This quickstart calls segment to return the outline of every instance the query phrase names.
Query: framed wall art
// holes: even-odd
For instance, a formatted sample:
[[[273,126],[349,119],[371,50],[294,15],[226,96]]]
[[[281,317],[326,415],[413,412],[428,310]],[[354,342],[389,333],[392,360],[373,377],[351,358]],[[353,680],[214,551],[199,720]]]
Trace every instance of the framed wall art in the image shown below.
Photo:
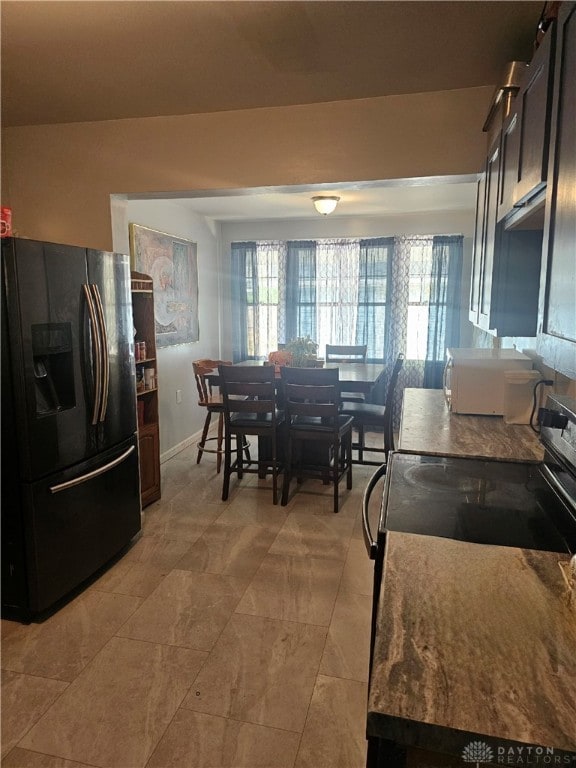
[[[129,227],[131,262],[133,269],[150,275],[153,279],[156,344],[159,348],[185,343],[199,341],[197,243],[136,224],[130,222]]]

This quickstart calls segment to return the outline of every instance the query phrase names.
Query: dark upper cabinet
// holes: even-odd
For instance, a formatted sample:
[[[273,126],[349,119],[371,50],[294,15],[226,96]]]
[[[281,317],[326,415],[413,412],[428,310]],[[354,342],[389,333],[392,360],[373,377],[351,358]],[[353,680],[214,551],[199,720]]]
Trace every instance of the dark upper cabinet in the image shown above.
[[[513,209],[516,198],[516,192],[518,181],[518,163],[520,136],[520,121],[517,107],[514,103],[515,107],[504,123],[501,142],[501,177],[498,204],[498,220],[502,219]]]
[[[482,248],[478,317],[478,325],[485,330],[492,330],[494,326],[491,309],[492,288],[495,256],[497,199],[500,169],[500,137],[489,154],[486,166],[486,180],[485,185]]]
[[[552,93],[553,66],[551,61],[554,54],[556,27],[553,23],[544,37],[523,77],[522,84],[514,102],[513,108],[504,125],[502,135],[501,185],[499,190],[498,221],[510,216],[509,224],[518,222],[528,214],[532,205],[543,200],[543,191],[546,185],[548,164],[549,134]]]
[[[485,207],[486,172],[484,171],[480,176],[477,187],[475,231],[473,250],[473,256],[469,314],[469,319],[473,324],[478,325],[479,321],[480,291],[482,282],[483,262],[483,254],[484,250],[483,245],[484,221]]]
[[[551,25],[535,54],[526,74],[526,82],[518,94],[517,101],[519,108],[519,147],[517,184],[515,198],[515,206],[520,205],[539,192],[546,183],[548,162],[549,132],[549,121],[551,106],[552,73],[551,58],[554,48],[555,26]]]
[[[520,88],[503,123],[499,139],[490,148],[486,165],[480,177],[470,299],[470,320],[484,330],[498,336],[538,336],[538,348],[546,364],[576,379],[576,88],[573,81],[576,68],[576,22],[574,18],[576,2],[563,2],[557,19],[548,30],[522,78]]]
[[[497,336],[535,336],[537,329],[539,286],[542,250],[542,230],[523,230],[507,231],[500,222],[496,229],[496,240],[497,244],[490,300],[489,329]]]
[[[543,266],[541,284],[538,350],[547,364],[571,378],[576,378],[576,87],[574,77],[576,70],[576,2],[566,2],[561,5],[557,26],[557,38],[555,64],[555,77],[552,108],[551,138],[544,236]]]
[[[475,237],[474,241],[469,320],[484,330],[498,336],[532,336],[536,334],[541,253],[542,247],[542,232],[537,230],[507,232],[497,220],[497,215],[502,169],[501,137],[498,136],[492,146],[478,184]]]

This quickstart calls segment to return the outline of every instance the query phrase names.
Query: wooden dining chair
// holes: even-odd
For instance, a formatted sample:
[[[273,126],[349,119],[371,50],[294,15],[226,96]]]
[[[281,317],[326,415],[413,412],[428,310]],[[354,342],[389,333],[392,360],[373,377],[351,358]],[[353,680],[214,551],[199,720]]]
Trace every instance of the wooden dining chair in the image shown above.
[[[364,451],[386,454],[384,461],[387,461],[388,453],[394,449],[394,439],[393,428],[395,392],[400,371],[404,361],[404,355],[400,353],[395,362],[388,384],[384,406],[368,403],[343,403],[341,412],[353,418],[353,424],[358,434],[358,439],[352,448],[358,452],[357,463],[375,465],[379,465],[383,462],[373,461],[364,461]],[[365,432],[368,427],[376,427],[383,434],[383,447],[367,447],[365,443]]]
[[[272,471],[272,481],[273,504],[278,504],[278,475],[283,469],[278,453],[278,430],[284,419],[284,413],[277,408],[276,395],[276,380],[274,366],[236,366],[220,365],[219,369],[221,390],[224,410],[224,470],[222,500],[228,500],[230,479],[235,472],[240,481],[245,473],[255,473],[264,478],[268,470]],[[248,435],[260,438],[268,438],[269,451],[264,456],[260,450],[257,459],[244,460],[243,447]],[[235,448],[231,445],[234,437]]]
[[[229,361],[206,359],[192,360],[192,366],[198,393],[198,405],[207,409],[207,413],[202,432],[201,438],[197,445],[198,450],[196,463],[199,464],[204,452],[216,454],[217,472],[220,473],[223,453],[224,404],[219,390],[218,379],[219,375],[218,370],[218,365],[229,366],[233,364]],[[217,437],[208,437],[211,421],[213,414],[218,416]],[[215,448],[208,447],[208,443],[213,441],[217,444]]]
[[[326,362],[347,363],[359,362],[362,363],[366,362],[367,349],[367,345],[338,345],[326,344],[325,356]]]
[[[326,344],[325,357],[326,362],[335,363],[366,363],[367,345],[338,345]],[[365,398],[364,394],[355,392],[341,392],[341,402],[364,402]]]
[[[352,489],[352,417],[340,413],[340,389],[338,369],[323,369],[281,368],[283,398],[286,422],[285,431],[285,469],[282,492],[282,506],[287,504],[292,476],[296,474],[299,484],[306,477],[318,478],[324,481],[328,478],[333,483],[333,511],[337,514],[339,507],[339,482],[346,475],[347,488]],[[318,449],[313,451],[312,444]]]

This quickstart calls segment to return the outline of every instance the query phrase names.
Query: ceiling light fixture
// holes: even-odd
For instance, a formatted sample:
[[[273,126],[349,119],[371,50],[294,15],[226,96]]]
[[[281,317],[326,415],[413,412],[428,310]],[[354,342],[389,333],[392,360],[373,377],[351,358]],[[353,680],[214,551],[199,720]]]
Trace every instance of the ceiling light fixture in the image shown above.
[[[312,199],[315,208],[317,212],[323,215],[328,215],[334,211],[340,198],[341,197],[335,196],[314,196]]]

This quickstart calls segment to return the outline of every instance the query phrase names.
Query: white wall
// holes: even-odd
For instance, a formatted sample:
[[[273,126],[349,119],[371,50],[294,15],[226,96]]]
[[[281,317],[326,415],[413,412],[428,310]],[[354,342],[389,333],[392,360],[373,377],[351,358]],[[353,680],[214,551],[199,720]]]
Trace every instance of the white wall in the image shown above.
[[[197,343],[176,345],[158,350],[159,421],[160,425],[160,450],[163,461],[185,445],[202,427],[206,414],[205,410],[197,406],[197,394],[192,371],[191,360],[204,357],[219,357],[219,328],[218,317],[219,295],[219,277],[216,236],[204,218],[169,200],[139,201],[112,200],[112,215],[113,245],[115,251],[129,253],[128,223],[134,223],[197,242],[199,293],[199,316],[200,338]],[[176,390],[182,390],[182,403],[176,404]]]

